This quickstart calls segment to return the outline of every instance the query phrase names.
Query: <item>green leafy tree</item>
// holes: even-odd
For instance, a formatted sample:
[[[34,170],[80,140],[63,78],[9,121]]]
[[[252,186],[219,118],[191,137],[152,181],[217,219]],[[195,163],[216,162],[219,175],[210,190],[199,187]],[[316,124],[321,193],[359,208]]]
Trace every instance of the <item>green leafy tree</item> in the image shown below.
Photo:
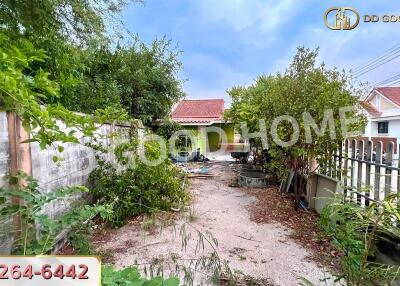
[[[30,64],[29,74],[33,76],[42,70],[46,70],[48,79],[58,82],[58,96],[51,94],[41,100],[45,103],[59,103],[70,110],[91,113],[96,109],[109,107],[118,108],[122,105],[132,117],[138,118],[149,124],[155,119],[162,118],[167,115],[173,104],[183,97],[181,82],[177,77],[182,65],[178,59],[180,52],[171,46],[171,41],[163,39],[154,41],[149,45],[143,44],[134,36],[134,44],[129,46],[115,45],[119,41],[127,41],[126,36],[132,37],[131,33],[125,29],[119,12],[130,2],[141,2],[143,1],[107,0],[99,0],[93,1],[79,0],[11,1],[5,0],[0,5],[0,31],[6,35],[13,45],[18,46],[21,39],[30,41],[34,50],[45,50],[47,56]],[[105,27],[114,27],[112,31]]]
[[[346,120],[353,119],[348,127],[349,131],[361,130],[365,123],[365,118],[357,113],[357,109],[360,92],[351,85],[351,78],[335,69],[329,69],[323,64],[317,65],[316,60],[319,50],[312,50],[300,47],[291,64],[283,74],[269,75],[264,75],[257,78],[253,85],[246,87],[234,87],[229,92],[233,102],[232,107],[225,116],[237,123],[246,122],[251,132],[260,130],[259,119],[263,119],[266,125],[269,150],[272,160],[271,165],[284,172],[288,167],[296,171],[307,169],[308,159],[315,158],[322,160],[329,157],[330,152],[336,150],[340,143],[344,139],[342,131],[342,123],[339,113],[341,107],[355,107],[352,111],[346,113]],[[305,111],[320,128],[328,110],[331,110],[334,128],[334,137],[330,132],[329,127],[324,130],[320,129],[321,133],[312,132],[307,137],[307,129],[305,125],[304,115]],[[286,114],[295,120],[295,124],[287,120],[283,120],[273,129],[274,120]],[[290,142],[285,146],[281,145],[277,138],[284,142]],[[299,127],[297,132],[295,127],[296,121]],[[261,143],[259,139],[256,143],[261,147]]]
[[[86,44],[96,38],[105,38],[107,26],[116,26],[116,36],[121,35],[123,27],[120,13],[125,6],[130,2],[141,2],[143,1],[115,0],[97,0],[93,1],[85,0],[34,0],[30,1],[16,0],[3,0],[0,5],[0,27],[8,32],[10,37],[17,38],[21,37],[32,40],[36,38],[38,42],[48,39],[63,38],[69,38],[69,42],[74,42],[80,44]]]
[[[113,92],[113,79],[104,83],[106,76],[92,77],[86,76],[85,72],[91,68],[87,51],[99,51],[101,46],[111,44],[113,40],[121,38],[125,31],[120,14],[123,8],[130,2],[142,2],[134,0],[98,0],[94,1],[84,0],[63,0],[19,1],[4,0],[0,5],[0,32],[4,33],[15,46],[20,39],[31,41],[35,50],[45,50],[48,57],[32,64],[30,73],[33,74],[41,70],[47,71],[50,79],[58,82],[60,88],[59,97],[50,96],[45,99],[45,103],[61,103],[70,110],[79,111],[84,111],[86,104],[103,93],[105,85],[112,87],[107,95]],[[86,96],[84,101],[76,102],[77,94],[88,88],[94,91],[90,96]],[[103,105],[95,104],[95,108],[89,105],[90,114],[97,108],[105,108],[109,102],[105,101]],[[115,97],[114,93],[111,98]]]
[[[175,122],[171,120],[165,120],[156,130],[156,134],[160,136],[161,136],[167,140],[171,138],[174,133],[178,131],[183,130],[183,126],[177,122]]]
[[[58,102],[70,109],[88,113],[98,108],[103,108],[107,106],[122,107],[133,117],[140,119],[147,125],[152,124],[156,119],[160,119],[168,115],[173,105],[184,96],[178,74],[181,68],[181,64],[178,58],[179,52],[171,47],[171,42],[163,39],[154,41],[150,47],[137,40],[133,45],[127,47],[119,46],[115,51],[107,45],[85,49],[81,51],[81,62],[84,67],[74,78],[80,77],[80,83],[73,85],[66,83],[61,90],[61,97],[53,98],[49,102]]]
[[[121,48],[117,49],[114,61],[114,68],[115,78],[121,88],[121,103],[126,109],[129,114],[140,119],[146,124],[156,119],[160,119],[168,116],[173,105],[185,96],[181,87],[182,82],[178,79],[177,75],[182,66],[178,59],[180,52],[171,47],[171,42],[167,40],[163,39],[154,41],[150,46],[138,42],[128,48]]]
[[[97,109],[107,107],[121,108],[120,98],[122,87],[115,78],[115,71],[113,67],[113,62],[115,57],[113,53],[107,45],[79,50],[80,62],[82,67],[77,70],[72,70],[73,78],[79,79],[76,84],[68,84],[68,82],[61,87],[61,94],[59,98],[51,98],[47,102],[59,102],[68,109],[82,112],[90,114]]]
[[[93,116],[89,116],[77,114],[58,104],[41,105],[49,97],[59,97],[59,87],[58,83],[49,79],[49,74],[41,69],[32,74],[30,73],[32,65],[36,62],[44,61],[47,56],[43,50],[35,50],[30,42],[26,40],[22,40],[18,41],[18,46],[12,45],[8,40],[7,36],[0,34],[0,53],[2,56],[0,59],[0,106],[1,110],[14,112],[19,115],[23,122],[23,126],[31,135],[30,141],[36,141],[40,143],[41,148],[48,146],[55,142],[71,142],[78,143],[79,139],[76,135],[76,131],[81,131],[84,136],[94,136],[97,128],[94,124],[109,122],[115,120],[122,120],[127,118],[123,111],[114,109],[110,107],[93,111]],[[68,127],[74,127],[68,132],[57,123],[57,120],[61,121]]]

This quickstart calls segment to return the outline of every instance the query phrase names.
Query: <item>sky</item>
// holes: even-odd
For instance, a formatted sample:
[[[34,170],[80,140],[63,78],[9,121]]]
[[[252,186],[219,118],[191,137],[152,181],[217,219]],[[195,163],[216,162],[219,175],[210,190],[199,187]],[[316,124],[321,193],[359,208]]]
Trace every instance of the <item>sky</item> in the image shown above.
[[[180,58],[184,68],[179,77],[184,80],[183,88],[188,99],[223,98],[228,108],[230,99],[226,91],[235,86],[249,86],[258,75],[271,74],[284,71],[294,55],[298,46],[320,49],[318,61],[323,62],[329,67],[335,67],[348,70],[362,65],[400,43],[400,23],[364,23],[362,20],[357,28],[347,31],[337,31],[328,29],[324,24],[324,14],[327,9],[336,6],[351,6],[361,14],[375,14],[381,16],[387,14],[400,16],[400,2],[396,0],[354,0],[350,1],[334,0],[169,0],[145,0],[145,5],[131,4],[123,11],[123,19],[127,28],[138,35],[145,42],[149,43],[156,38],[166,37],[176,43],[183,52]],[[399,73],[400,57],[360,77],[360,81],[373,83],[381,81]]]

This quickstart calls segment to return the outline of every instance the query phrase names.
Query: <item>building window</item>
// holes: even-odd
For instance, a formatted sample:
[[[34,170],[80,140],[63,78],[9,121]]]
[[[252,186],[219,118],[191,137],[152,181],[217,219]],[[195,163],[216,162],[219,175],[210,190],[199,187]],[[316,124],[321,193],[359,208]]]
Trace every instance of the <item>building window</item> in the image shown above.
[[[388,134],[388,128],[389,122],[385,121],[386,122],[378,122],[378,134]]]

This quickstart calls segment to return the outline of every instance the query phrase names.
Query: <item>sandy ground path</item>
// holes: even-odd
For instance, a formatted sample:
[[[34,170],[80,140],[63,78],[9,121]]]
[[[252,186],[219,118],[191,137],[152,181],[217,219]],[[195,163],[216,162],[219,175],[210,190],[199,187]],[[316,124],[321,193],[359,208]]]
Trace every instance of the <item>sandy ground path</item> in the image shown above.
[[[194,202],[192,206],[195,211],[197,218],[189,223],[203,233],[209,231],[218,241],[218,252],[220,256],[228,261],[231,269],[240,271],[253,277],[261,277],[270,279],[271,284],[284,286],[299,285],[298,277],[305,277],[317,285],[326,285],[318,281],[324,278],[324,271],[314,263],[307,259],[308,254],[307,250],[289,238],[290,231],[279,224],[256,224],[249,219],[248,207],[257,199],[236,188],[228,186],[235,174],[230,163],[214,163],[209,166],[210,173],[215,174],[215,178],[199,179],[193,179],[189,190],[194,196]],[[132,222],[119,229],[113,230],[104,235],[103,239],[96,243],[98,250],[110,252],[113,261],[117,267],[126,267],[136,263],[140,265],[150,262],[167,260],[173,257],[178,257],[185,263],[200,255],[196,250],[197,232],[190,227],[185,228],[193,235],[186,250],[182,250],[182,241],[179,231],[180,225],[185,224],[185,218],[180,218],[175,225],[166,227],[161,231],[145,231],[136,223]],[[199,284],[206,276],[199,272],[195,278],[195,284]],[[164,266],[165,273],[173,272],[172,266]],[[206,244],[205,253],[209,253],[211,248]]]

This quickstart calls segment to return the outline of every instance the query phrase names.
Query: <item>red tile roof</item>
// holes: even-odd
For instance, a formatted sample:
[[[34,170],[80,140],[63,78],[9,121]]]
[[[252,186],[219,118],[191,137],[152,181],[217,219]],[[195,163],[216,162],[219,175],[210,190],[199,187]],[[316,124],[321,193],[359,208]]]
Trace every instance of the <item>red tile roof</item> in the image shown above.
[[[184,123],[210,123],[213,121],[219,121],[223,120],[224,104],[224,99],[208,99],[206,100],[183,100],[178,104],[174,110],[171,115],[172,120],[177,122]]]
[[[381,114],[381,112],[371,103],[367,101],[362,101],[364,102],[360,102],[361,106],[370,114],[376,116],[382,115]]]
[[[383,95],[393,102],[398,105],[400,105],[400,87],[380,87],[376,88],[376,90]]]

